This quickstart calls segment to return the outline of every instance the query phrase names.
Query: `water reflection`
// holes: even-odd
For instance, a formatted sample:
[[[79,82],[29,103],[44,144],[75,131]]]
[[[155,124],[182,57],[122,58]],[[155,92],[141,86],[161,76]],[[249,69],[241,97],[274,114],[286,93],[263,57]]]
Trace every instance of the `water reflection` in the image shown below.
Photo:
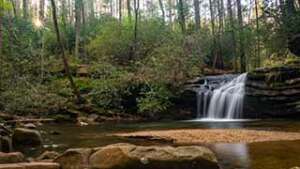
[[[250,162],[249,157],[248,146],[244,144],[215,144],[217,145],[213,145],[212,148],[216,153],[219,160],[220,164],[223,169],[250,169]]]

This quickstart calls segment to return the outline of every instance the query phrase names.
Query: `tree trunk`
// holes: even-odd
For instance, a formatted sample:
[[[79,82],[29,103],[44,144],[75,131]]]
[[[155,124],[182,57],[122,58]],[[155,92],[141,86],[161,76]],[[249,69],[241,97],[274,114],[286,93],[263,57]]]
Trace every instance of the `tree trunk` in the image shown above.
[[[119,12],[118,10],[119,14],[119,19],[118,17],[120,24],[122,21],[122,0],[118,0],[118,4]]]
[[[213,65],[214,70],[216,68],[217,58],[218,60],[216,49],[216,43],[217,45],[216,41],[215,28],[215,22],[214,9],[214,5],[212,1],[213,0],[209,0],[210,13],[211,21],[212,34],[213,40],[212,50],[211,54],[212,52],[212,57],[214,58]]]
[[[61,17],[63,26],[65,30],[64,31],[66,30],[67,15],[66,0],[61,0]]]
[[[183,35],[184,34],[186,33],[186,24],[185,20],[184,5],[183,0],[179,0],[178,3],[178,8],[179,12],[178,10],[179,16],[179,21]]]
[[[3,36],[2,33],[3,35],[2,28],[2,20],[3,10],[1,10],[0,13],[0,56],[2,56],[3,42]],[[0,0],[0,3],[3,4],[3,0]]]
[[[227,0],[227,9],[229,17],[230,31],[230,35],[232,43],[232,50],[234,57],[234,66],[235,72],[238,72],[238,60],[236,50],[236,38],[234,28],[234,21],[232,7],[232,2],[231,0]]]
[[[132,20],[131,7],[131,0],[127,0],[127,10],[128,16],[130,23]]]
[[[89,0],[90,12],[90,17],[89,15],[90,20],[94,20],[95,16],[94,2],[94,0]]]
[[[56,9],[55,0],[51,0],[52,10],[53,21],[56,34],[58,44],[60,48],[61,52],[61,54],[64,66],[65,72],[68,78],[72,89],[75,96],[76,96],[78,103],[82,103],[84,101],[80,94],[80,93],[76,85],[70,72],[68,61],[68,60],[65,54],[64,48],[60,35],[59,28],[58,24],[57,19]]]
[[[82,27],[84,27],[86,22],[85,7],[85,3],[84,5],[83,0],[80,0],[80,3],[81,15]]]
[[[113,0],[110,0],[110,15],[113,16]]]
[[[28,19],[29,15],[28,14],[28,0],[23,0],[23,17],[24,19]]]
[[[199,31],[200,29],[200,25],[201,27],[200,23],[201,25],[200,20],[200,5],[199,0],[194,0],[194,5],[195,19],[195,25],[196,31]]]
[[[135,17],[134,32],[134,56],[136,55],[137,45],[137,40],[138,30],[139,14],[140,3],[139,0],[134,0],[134,5]]]
[[[256,32],[257,40],[256,45],[257,43],[256,51],[257,55],[256,53],[256,59],[257,61],[256,66],[259,67],[260,65],[260,40],[259,29],[259,25],[258,10],[258,3],[257,1],[259,0],[255,0],[255,7],[256,23]]]
[[[163,23],[165,23],[165,13],[164,6],[162,0],[159,0],[159,4],[162,14]]]
[[[44,16],[45,4],[45,0],[40,0],[39,9],[39,17],[40,21],[44,21]]]
[[[237,8],[238,16],[239,32],[239,48],[240,62],[241,72],[246,72],[246,66],[245,57],[244,40],[243,22],[243,20],[242,11],[241,0],[237,0]]]
[[[17,17],[17,13],[16,4],[15,0],[10,0],[10,1],[12,5],[14,16],[15,17]]]
[[[82,0],[75,0],[75,29],[76,33],[75,42],[75,57],[79,57],[80,40],[81,26],[81,6],[80,8],[81,3],[79,2]]]

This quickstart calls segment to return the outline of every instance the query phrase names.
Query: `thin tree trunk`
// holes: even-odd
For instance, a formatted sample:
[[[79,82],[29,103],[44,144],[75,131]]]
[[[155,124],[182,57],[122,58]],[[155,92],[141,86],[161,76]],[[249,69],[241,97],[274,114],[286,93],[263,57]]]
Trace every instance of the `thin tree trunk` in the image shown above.
[[[138,30],[139,16],[139,12],[140,4],[139,0],[134,0],[134,6],[135,14],[135,18],[134,33],[134,57],[136,54],[137,46]]]
[[[259,25],[258,10],[258,3],[257,1],[259,0],[255,0],[255,4],[256,20],[256,32],[257,36],[256,34],[257,38],[257,50],[256,48],[257,52],[256,50],[257,54],[256,56],[257,58],[257,62],[256,66],[259,67],[260,65],[260,40],[259,29]]]
[[[40,0],[39,9],[39,19],[42,21],[44,21],[44,16],[45,4],[45,0]]]
[[[75,27],[76,31],[75,44],[75,56],[78,57],[79,57],[80,40],[81,24],[81,9],[80,4],[81,6],[80,0],[75,0]]]
[[[65,72],[70,82],[70,84],[74,94],[77,98],[78,103],[82,103],[83,101],[83,100],[77,87],[70,72],[68,61],[67,57],[66,57],[64,48],[60,35],[60,33],[57,20],[57,16],[56,9],[55,0],[51,0],[52,9],[52,13],[54,25],[55,30],[58,44],[60,48],[61,52],[61,54],[64,66]]]
[[[216,49],[216,43],[217,45],[216,41],[215,28],[215,22],[214,9],[214,5],[212,1],[213,0],[209,0],[210,12],[211,21],[212,35],[213,39],[212,52],[212,57],[214,58],[213,65],[214,70],[216,68],[217,58],[218,60]]]
[[[119,21],[121,24],[122,20],[122,0],[118,0],[119,4],[118,3],[119,9]]]
[[[110,0],[110,15],[113,16],[113,0]]]
[[[131,7],[131,0],[127,0],[127,10],[129,21],[130,23],[132,20]]]
[[[178,3],[179,3],[178,6],[179,17],[179,21],[183,35],[184,34],[186,33],[186,24],[185,20],[184,5],[183,0],[179,0]]]
[[[159,4],[162,14],[163,23],[165,23],[165,13],[164,6],[162,0],[159,0]]]
[[[200,29],[200,23],[201,25],[200,20],[200,5],[199,0],[194,0],[194,5],[195,19],[195,25],[196,31],[199,31]]]
[[[94,20],[95,18],[95,11],[94,7],[95,9],[94,4],[94,0],[89,0],[90,12],[90,17],[89,15],[90,20]]]
[[[10,1],[12,5],[14,16],[15,17],[17,17],[17,13],[16,4],[15,0],[10,0]]]
[[[64,29],[66,29],[67,15],[66,0],[61,0],[61,16],[62,22]]]
[[[85,7],[85,3],[84,5],[83,0],[80,0],[80,2],[81,16],[82,26],[83,28],[86,22]]]
[[[168,8],[169,18],[169,23],[171,26],[172,28],[173,19],[172,14],[173,16],[173,10],[172,9],[173,5],[172,0],[168,0],[168,4],[169,10]]]
[[[28,19],[29,15],[28,14],[28,0],[23,0],[23,17],[24,19]]]
[[[230,35],[232,43],[232,50],[234,57],[234,66],[235,72],[238,72],[238,60],[236,50],[236,40],[234,28],[234,21],[232,7],[232,2],[231,0],[227,0],[227,9],[229,17],[230,31]]]
[[[239,32],[239,48],[240,62],[241,72],[246,72],[246,66],[245,55],[244,42],[244,38],[243,23],[242,8],[241,4],[241,0],[237,0],[237,8],[238,16]]]
[[[2,20],[3,10],[0,10],[0,56],[2,56],[3,42],[3,36],[2,33],[3,35],[2,28]],[[3,4],[3,0],[0,0],[0,4]]]

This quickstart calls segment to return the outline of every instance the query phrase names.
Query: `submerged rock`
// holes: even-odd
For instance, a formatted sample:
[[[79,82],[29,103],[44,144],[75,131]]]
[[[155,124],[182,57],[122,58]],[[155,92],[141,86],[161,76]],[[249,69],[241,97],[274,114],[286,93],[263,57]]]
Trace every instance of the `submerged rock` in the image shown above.
[[[219,168],[217,162],[215,155],[208,149],[203,147],[197,146],[192,146],[178,147],[176,148],[168,146],[163,147],[155,146],[145,147],[141,146],[137,146],[129,144],[117,144],[101,148],[90,157],[90,164],[91,168],[96,169],[157,169],[215,169]]]
[[[42,138],[40,132],[36,130],[21,128],[16,128],[12,136],[12,142],[14,147],[24,147],[28,146],[33,147],[37,147],[42,145]]]
[[[0,151],[0,164],[5,164],[16,163],[25,162],[25,158],[23,154],[18,152],[12,153],[1,153]]]

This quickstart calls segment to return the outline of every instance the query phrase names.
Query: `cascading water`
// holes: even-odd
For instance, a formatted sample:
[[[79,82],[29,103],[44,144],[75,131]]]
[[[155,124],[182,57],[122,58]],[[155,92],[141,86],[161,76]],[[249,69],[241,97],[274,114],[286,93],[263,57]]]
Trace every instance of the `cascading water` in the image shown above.
[[[197,98],[198,102],[197,104],[198,118],[215,119],[237,119],[242,118],[243,104],[244,97],[245,91],[245,83],[247,78],[247,74],[245,73],[234,78],[230,78],[230,81],[223,80],[219,87],[214,88],[208,84],[206,79],[205,82],[200,88],[198,92]],[[223,78],[228,79],[229,78]]]

